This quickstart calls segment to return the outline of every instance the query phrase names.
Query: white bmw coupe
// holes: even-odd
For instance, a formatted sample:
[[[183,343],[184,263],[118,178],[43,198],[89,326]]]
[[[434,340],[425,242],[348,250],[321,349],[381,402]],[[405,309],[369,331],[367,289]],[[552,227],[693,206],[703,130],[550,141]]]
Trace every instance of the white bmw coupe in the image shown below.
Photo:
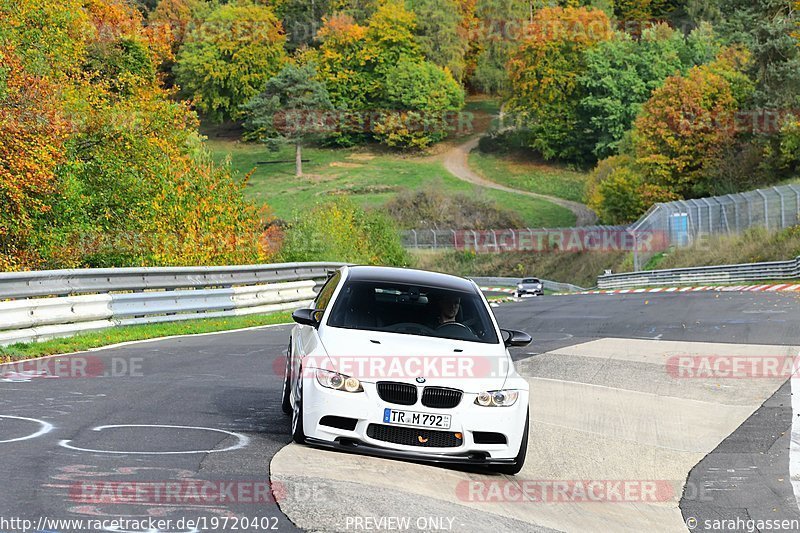
[[[528,345],[532,340],[526,333],[500,329],[488,303],[474,282],[450,275],[398,268],[357,266],[338,269],[329,278],[310,307],[297,310],[286,359],[282,401],[283,412],[291,415],[294,442],[379,456],[442,463],[482,465],[501,473],[516,474],[521,470],[526,457],[529,423],[527,382],[516,373],[507,347]]]

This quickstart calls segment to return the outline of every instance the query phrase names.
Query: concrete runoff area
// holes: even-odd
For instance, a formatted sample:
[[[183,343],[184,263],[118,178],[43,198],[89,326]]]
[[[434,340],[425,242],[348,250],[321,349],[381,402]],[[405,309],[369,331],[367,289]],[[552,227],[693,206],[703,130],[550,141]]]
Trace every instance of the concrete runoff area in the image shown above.
[[[796,346],[754,345],[606,338],[554,350],[518,363],[518,371],[528,379],[531,389],[531,429],[526,465],[520,475],[509,477],[340,453],[291,444],[275,454],[270,468],[273,479],[323,483],[335,494],[340,484],[360,484],[372,497],[379,492],[382,509],[409,510],[408,501],[415,494],[427,509],[437,509],[436,516],[466,517],[464,507],[540,527],[566,531],[686,531],[686,526],[679,505],[689,471],[752,415],[786,380],[765,378],[727,380],[695,378],[678,379],[670,374],[666,362],[675,356],[795,357],[800,349]],[[481,501],[483,493],[465,494],[465,482],[484,481],[492,484],[565,481],[571,491],[586,481],[617,481],[641,489],[654,482],[657,493],[635,495],[622,501],[585,501],[567,496],[565,501],[536,501],[529,499],[506,501]],[[312,530],[352,530],[352,516],[365,516],[360,500],[335,499],[312,502],[284,500],[280,507],[296,525]],[[579,381],[541,377],[565,364],[586,369]],[[616,371],[629,373],[626,388],[612,386],[600,370],[607,365],[616,365]],[[663,383],[673,382],[673,386],[652,387],[647,379],[653,372],[664,375]],[[463,521],[458,531],[486,531],[480,522]],[[687,492],[701,491],[699,487],[689,487]]]

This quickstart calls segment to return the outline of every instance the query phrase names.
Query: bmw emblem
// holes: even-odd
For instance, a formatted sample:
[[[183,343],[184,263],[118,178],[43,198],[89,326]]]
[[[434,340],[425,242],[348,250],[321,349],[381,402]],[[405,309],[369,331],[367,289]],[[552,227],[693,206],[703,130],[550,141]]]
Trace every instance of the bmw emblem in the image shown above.
[[[426,382],[426,379],[423,377],[417,377],[416,380],[416,382],[421,384]]]

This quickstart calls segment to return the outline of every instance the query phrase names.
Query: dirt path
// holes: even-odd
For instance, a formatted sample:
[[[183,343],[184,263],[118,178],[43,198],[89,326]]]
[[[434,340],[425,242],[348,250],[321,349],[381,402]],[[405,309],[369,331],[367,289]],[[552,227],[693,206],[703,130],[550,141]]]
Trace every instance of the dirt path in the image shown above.
[[[443,162],[446,170],[459,179],[479,186],[542,199],[566,208],[576,215],[576,226],[590,226],[597,222],[597,215],[585,205],[580,203],[542,194],[512,188],[488,180],[479,175],[469,167],[468,158],[470,152],[477,147],[480,136],[475,136],[466,142],[451,149],[443,154]]]

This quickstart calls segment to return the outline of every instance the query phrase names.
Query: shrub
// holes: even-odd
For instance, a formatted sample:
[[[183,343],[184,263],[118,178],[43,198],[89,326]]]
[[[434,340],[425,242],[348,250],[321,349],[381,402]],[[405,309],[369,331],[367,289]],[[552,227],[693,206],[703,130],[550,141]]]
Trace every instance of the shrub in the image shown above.
[[[343,197],[317,206],[309,212],[297,216],[287,229],[281,255],[282,260],[291,262],[298,261],[337,261],[364,264],[406,266],[409,261],[406,251],[402,246],[395,225],[378,212],[366,212],[347,198]]]
[[[504,209],[489,199],[460,193],[456,194],[446,194],[438,184],[432,184],[421,190],[401,192],[385,204],[383,210],[402,227],[412,229],[491,229],[524,227],[524,222],[515,212]]]

